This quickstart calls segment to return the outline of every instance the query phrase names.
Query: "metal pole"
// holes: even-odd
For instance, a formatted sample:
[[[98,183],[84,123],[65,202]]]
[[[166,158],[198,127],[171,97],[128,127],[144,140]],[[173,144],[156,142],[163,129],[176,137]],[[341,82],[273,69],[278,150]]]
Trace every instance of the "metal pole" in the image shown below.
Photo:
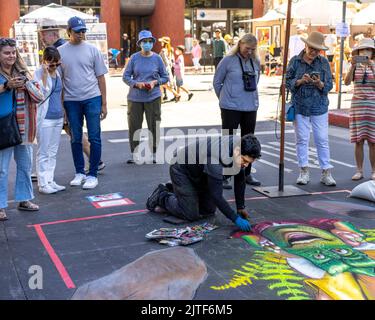
[[[291,27],[291,12],[292,0],[288,0],[288,5],[286,21],[286,28],[285,43],[283,61],[283,73],[281,89],[282,100],[281,113],[281,128],[280,151],[279,174],[279,191],[284,192],[284,156],[285,134],[285,116],[286,94],[286,72],[288,60],[289,42]]]
[[[341,37],[340,50],[340,61],[339,74],[340,72],[339,80],[339,84],[338,103],[337,108],[339,109],[341,108],[342,90],[342,85],[343,69],[344,51],[344,47],[345,37]],[[346,19],[346,3],[344,0],[342,10],[342,22],[345,23]]]

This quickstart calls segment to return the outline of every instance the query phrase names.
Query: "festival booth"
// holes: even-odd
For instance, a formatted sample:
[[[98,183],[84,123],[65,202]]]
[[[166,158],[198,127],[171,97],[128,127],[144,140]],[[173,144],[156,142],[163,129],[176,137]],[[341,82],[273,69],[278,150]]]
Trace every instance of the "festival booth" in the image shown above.
[[[58,29],[61,38],[69,39],[66,31],[68,19],[74,16],[77,16],[84,20],[87,26],[86,41],[94,45],[99,49],[103,56],[104,60],[108,67],[108,49],[107,38],[106,23],[100,23],[98,18],[73,9],[55,4],[50,4],[33,11],[21,17],[13,26],[14,38],[16,39],[18,50],[31,71],[35,70],[39,65],[43,48],[43,44],[41,40],[39,31],[43,28],[53,27]]]

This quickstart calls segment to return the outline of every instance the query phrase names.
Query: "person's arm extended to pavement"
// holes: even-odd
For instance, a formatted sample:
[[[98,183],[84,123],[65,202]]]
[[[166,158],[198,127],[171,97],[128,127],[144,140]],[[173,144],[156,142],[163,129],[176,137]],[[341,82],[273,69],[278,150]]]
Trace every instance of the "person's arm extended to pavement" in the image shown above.
[[[238,216],[236,212],[235,212],[224,198],[223,195],[222,179],[217,179],[212,177],[208,175],[208,185],[210,194],[212,199],[214,203],[221,212],[229,219],[233,222],[235,222]]]
[[[234,176],[234,191],[237,209],[238,210],[244,209],[245,207],[245,191],[246,187],[245,176],[245,172],[242,168],[238,174]]]
[[[106,76],[102,75],[98,77],[97,76],[100,92],[101,92],[102,100],[101,116],[101,120],[103,120],[106,118],[107,114],[107,101],[106,86],[106,82],[105,77]]]

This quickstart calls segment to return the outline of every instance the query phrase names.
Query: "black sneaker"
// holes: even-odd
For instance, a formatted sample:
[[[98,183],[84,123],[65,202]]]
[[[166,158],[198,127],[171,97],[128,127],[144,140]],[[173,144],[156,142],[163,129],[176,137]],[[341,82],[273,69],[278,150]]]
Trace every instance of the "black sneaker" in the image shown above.
[[[101,159],[98,166],[98,171],[102,171],[106,166],[106,165]]]
[[[147,199],[146,206],[149,211],[153,211],[159,204],[159,198],[160,194],[164,191],[168,191],[167,187],[163,184],[159,184],[158,186]]]
[[[232,189],[231,180],[231,178],[226,178],[228,179],[223,179],[223,189],[227,189],[228,190]]]
[[[246,183],[250,185],[256,186],[260,186],[261,184],[261,182],[253,177],[252,176],[250,173],[247,177],[246,175]]]
[[[32,183],[33,182],[37,182],[38,181],[37,176],[37,174],[36,173],[32,173],[31,176]]]
[[[193,96],[193,93],[189,93],[188,96],[188,101],[190,101]]]

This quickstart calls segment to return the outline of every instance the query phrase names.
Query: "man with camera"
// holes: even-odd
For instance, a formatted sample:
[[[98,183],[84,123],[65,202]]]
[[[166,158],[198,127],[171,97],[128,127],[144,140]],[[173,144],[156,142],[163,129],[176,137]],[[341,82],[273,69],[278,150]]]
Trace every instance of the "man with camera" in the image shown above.
[[[240,126],[241,136],[251,133],[254,134],[256,124],[257,110],[259,106],[259,100],[257,86],[260,75],[260,62],[257,53],[257,40],[255,36],[251,34],[245,34],[233,49],[220,63],[215,73],[213,85],[216,94],[219,99],[219,103],[221,110],[222,124],[223,134],[227,134],[232,135],[236,129]],[[246,182],[247,184],[259,186],[260,182],[251,175],[251,163],[245,170]],[[229,184],[229,180],[224,180],[223,185],[224,189],[231,189],[231,185]]]
[[[324,44],[324,37],[322,33],[318,32],[312,32],[307,39],[301,38],[305,43],[305,49],[298,55],[293,57],[290,61],[287,68],[286,84],[292,95],[292,103],[295,109],[295,119],[294,123],[296,138],[296,147],[298,162],[300,169],[300,173],[296,183],[302,185],[306,185],[310,180],[308,164],[308,152],[310,137],[310,130],[312,126],[314,140],[317,150],[319,163],[322,173],[320,181],[325,185],[330,186],[335,186],[336,182],[331,174],[330,154],[328,136],[328,107],[329,103],[328,94],[333,87],[331,70],[328,60],[319,53],[323,50],[329,50]]]

